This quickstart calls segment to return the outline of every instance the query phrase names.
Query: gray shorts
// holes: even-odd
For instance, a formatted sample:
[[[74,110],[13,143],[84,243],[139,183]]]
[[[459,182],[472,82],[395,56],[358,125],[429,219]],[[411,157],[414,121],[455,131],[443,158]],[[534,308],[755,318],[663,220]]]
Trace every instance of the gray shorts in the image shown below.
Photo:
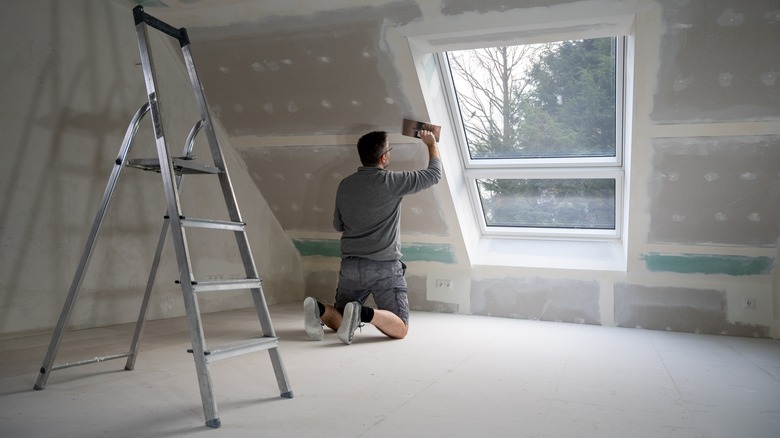
[[[342,313],[347,302],[358,301],[363,304],[371,294],[379,309],[387,310],[397,315],[408,325],[409,319],[408,289],[404,274],[407,266],[399,261],[378,261],[357,257],[342,258],[338,286],[336,291],[335,306],[338,311]]]

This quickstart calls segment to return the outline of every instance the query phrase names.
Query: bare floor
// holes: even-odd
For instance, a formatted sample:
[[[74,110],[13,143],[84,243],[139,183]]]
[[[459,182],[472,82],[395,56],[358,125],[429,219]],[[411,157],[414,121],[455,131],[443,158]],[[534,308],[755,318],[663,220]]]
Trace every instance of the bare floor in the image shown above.
[[[324,342],[309,341],[303,330],[301,303],[270,306],[294,398],[282,399],[266,351],[222,361],[211,366],[222,428],[205,428],[194,364],[187,350],[189,341],[184,318],[149,322],[134,371],[124,371],[124,359],[54,371],[44,391],[32,390],[51,336],[47,335],[0,341],[0,436],[5,437],[304,437],[506,437],[780,437],[780,341],[676,333],[459,315],[413,312],[409,338],[399,341],[388,340],[370,325],[361,329],[352,345],[345,346],[328,330]],[[65,362],[127,351],[133,324],[67,333],[56,362]],[[255,337],[260,325],[251,309],[205,315],[206,337],[214,341]]]

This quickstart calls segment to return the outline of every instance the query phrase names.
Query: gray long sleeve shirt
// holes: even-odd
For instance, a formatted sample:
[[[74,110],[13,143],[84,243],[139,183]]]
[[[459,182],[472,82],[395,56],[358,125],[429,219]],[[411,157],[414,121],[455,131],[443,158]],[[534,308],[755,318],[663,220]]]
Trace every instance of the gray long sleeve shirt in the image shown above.
[[[414,171],[391,171],[375,167],[359,167],[357,172],[343,179],[337,190],[334,218],[334,229],[342,232],[341,243],[341,258],[353,256],[383,261],[399,260],[401,256],[400,245],[400,207],[403,196],[419,192],[438,183],[442,175],[441,159],[431,158],[426,169]]]

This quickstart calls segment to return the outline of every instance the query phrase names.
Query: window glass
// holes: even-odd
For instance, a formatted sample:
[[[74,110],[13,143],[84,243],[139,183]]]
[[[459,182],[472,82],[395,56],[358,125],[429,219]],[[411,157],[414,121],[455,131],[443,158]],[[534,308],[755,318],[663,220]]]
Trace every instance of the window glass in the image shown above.
[[[465,131],[468,153],[472,160],[499,159],[595,157],[616,157],[616,101],[618,97],[616,81],[617,38],[612,37],[537,44],[507,46],[447,52],[456,97]]]
[[[604,229],[615,229],[615,180],[610,178],[603,179],[477,179],[476,182],[483,209],[485,222],[488,227],[524,227],[547,228]]]
[[[569,230],[573,237],[588,230],[616,230],[619,204],[620,180],[614,173],[615,168],[622,169],[622,70],[622,38],[609,37],[521,45],[493,47],[447,52],[455,110],[459,111],[463,131],[464,171],[471,187],[475,205],[483,219],[483,232],[505,233],[515,229],[518,234],[538,232],[527,229]]]

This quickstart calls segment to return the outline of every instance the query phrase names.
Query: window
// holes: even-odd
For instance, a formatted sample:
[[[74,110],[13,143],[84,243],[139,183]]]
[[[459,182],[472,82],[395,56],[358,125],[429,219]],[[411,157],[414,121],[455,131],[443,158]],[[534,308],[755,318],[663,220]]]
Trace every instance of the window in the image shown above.
[[[607,37],[451,51],[439,54],[443,82],[448,90],[450,111],[461,115],[453,118],[461,125],[456,127],[466,182],[482,234],[488,236],[618,239],[620,235],[623,183],[623,91],[624,37]]]

